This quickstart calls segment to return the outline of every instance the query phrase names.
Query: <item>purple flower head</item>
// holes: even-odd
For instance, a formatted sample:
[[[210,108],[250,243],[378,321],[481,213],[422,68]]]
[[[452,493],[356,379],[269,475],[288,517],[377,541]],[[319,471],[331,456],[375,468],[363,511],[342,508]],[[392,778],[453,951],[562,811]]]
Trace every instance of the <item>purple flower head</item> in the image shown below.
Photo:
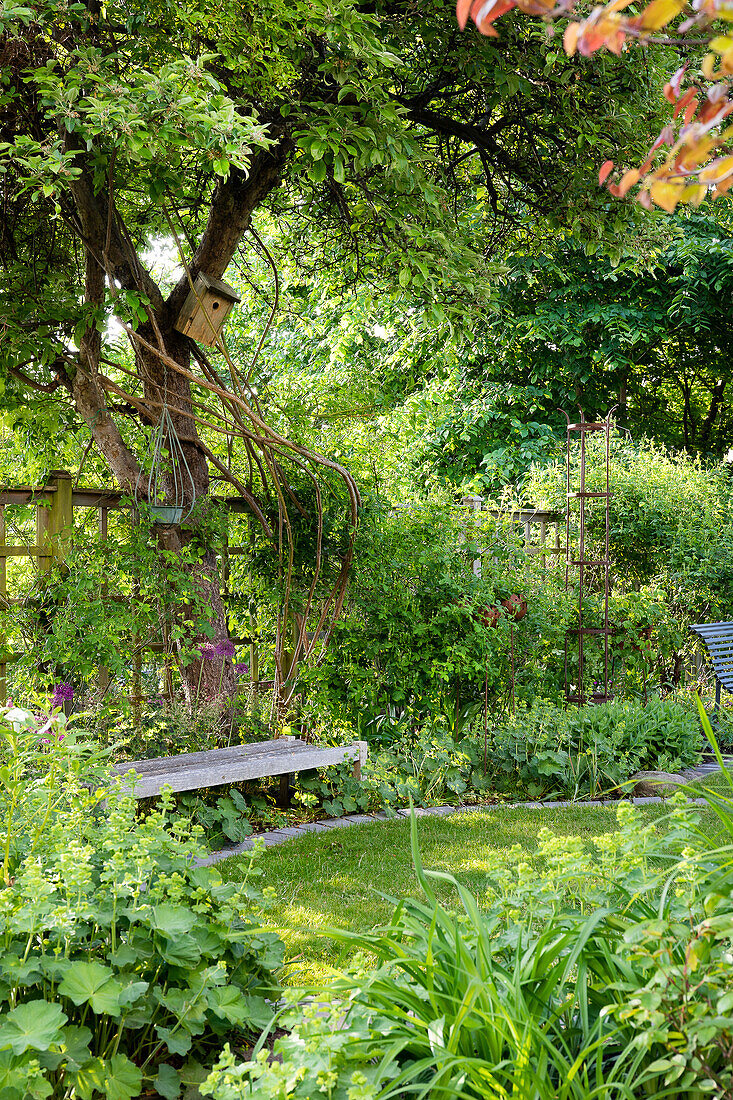
[[[241,675],[245,675],[249,674],[250,668],[249,664],[243,663],[235,663],[233,667],[236,674]]]
[[[64,740],[66,734],[60,733],[56,733],[55,740],[57,744]],[[52,744],[54,741],[54,739],[48,738],[41,738],[40,744],[45,745]]]
[[[224,657],[233,657],[235,653],[235,646],[230,640],[226,640],[219,643],[215,646],[215,651],[217,655]]]
[[[74,692],[72,685],[68,683],[63,682],[55,685],[51,699],[51,705],[54,707],[59,706],[65,702],[73,700]]]
[[[200,645],[201,657],[205,660],[212,660],[216,653],[216,649],[212,643],[207,642]]]

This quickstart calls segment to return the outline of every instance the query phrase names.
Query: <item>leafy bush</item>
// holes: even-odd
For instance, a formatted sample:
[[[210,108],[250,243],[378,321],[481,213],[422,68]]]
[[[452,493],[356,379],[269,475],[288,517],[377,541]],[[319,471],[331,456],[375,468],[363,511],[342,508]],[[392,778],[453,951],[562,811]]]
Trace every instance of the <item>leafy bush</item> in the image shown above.
[[[614,439],[611,451],[610,547],[613,571],[621,583],[632,588],[653,582],[660,584],[674,608],[698,621],[716,617],[728,618],[733,607],[733,525],[731,519],[729,479],[722,468],[708,468],[685,453],[670,451],[649,441],[630,443]],[[535,468],[525,487],[526,496],[538,506],[564,507],[565,465],[559,462],[543,468]],[[605,477],[605,453],[602,445],[589,444],[585,487],[590,491],[602,488]],[[588,504],[589,535],[599,541],[605,539],[605,514],[602,505]]]
[[[307,809],[320,804],[329,817],[359,811],[371,811],[408,806],[411,801],[419,805],[433,804],[460,799],[468,787],[471,770],[470,758],[449,732],[436,723],[426,722],[422,727],[405,732],[387,748],[371,754],[363,767],[361,780],[354,779],[349,763],[323,769],[312,775],[301,775],[296,782],[294,798]]]
[[[19,697],[60,680],[71,680],[77,687],[96,678],[102,665],[107,669],[113,681],[130,682],[135,655],[166,634],[170,652],[177,650],[177,660],[188,665],[195,653],[190,640],[200,634],[213,638],[212,610],[197,580],[204,549],[193,537],[179,554],[161,552],[151,527],[142,516],[137,526],[131,526],[127,514],[117,511],[110,513],[110,539],[102,540],[94,529],[76,530],[67,559],[42,575],[27,570],[17,592],[21,604],[0,609],[0,628],[9,645],[21,654],[9,668],[13,693]],[[221,516],[213,508],[209,520],[214,527],[221,524]]]
[[[137,822],[135,801],[104,785],[90,789],[84,783],[84,745],[69,746],[60,715],[39,724],[34,715],[15,708],[0,713],[6,763],[0,771],[0,816],[8,836],[0,897],[0,1095],[8,1100],[38,1097],[127,1100],[151,1089],[172,1100],[184,1084],[200,1082],[213,1055],[233,1029],[258,1030],[271,1016],[268,1001],[275,987],[273,972],[282,960],[282,942],[257,928],[261,898],[249,880],[257,873],[253,866],[242,885],[224,884],[216,870],[196,865],[205,850],[180,821],[171,821],[169,796],[162,796],[158,810]],[[40,751],[48,770],[38,769]],[[39,733],[48,741],[40,750]]]
[[[675,700],[651,698],[646,705],[627,701],[612,702],[578,709],[541,701],[488,731],[487,780],[499,790],[514,790],[518,780],[533,797],[560,795],[573,797],[596,796],[614,791],[639,769],[678,770],[698,762],[701,745],[701,732],[698,718],[691,708]],[[475,760],[483,751],[482,724],[476,731],[473,753]]]
[[[414,816],[412,823],[413,857],[425,900],[400,900],[388,928],[361,935],[330,930],[352,949],[376,953],[377,967],[367,969],[356,960],[344,975],[325,989],[311,990],[315,1003],[312,1012],[290,1011],[277,1022],[287,1030],[274,1043],[274,1060],[263,1049],[239,1063],[228,1047],[201,1090],[215,1100],[307,1100],[319,1094],[346,1100],[382,1100],[413,1095],[439,1100],[484,1100],[488,1097],[521,1096],[523,1100],[632,1100],[646,1096],[733,1096],[733,994],[730,988],[729,950],[733,924],[731,853],[733,799],[710,795],[726,831],[728,844],[715,848],[679,794],[662,835],[642,824],[628,802],[619,805],[619,831],[585,843],[581,838],[559,838],[544,829],[535,866],[521,850],[486,854],[493,885],[481,910],[472,894],[449,874],[422,871]],[[435,898],[430,879],[441,879],[453,885],[460,906],[456,914]]]
[[[515,625],[516,691],[518,699],[562,690],[562,638],[573,617],[572,594],[566,595],[558,579],[529,568],[522,544],[487,516],[475,521],[475,531],[448,499],[440,499],[374,518],[360,529],[345,613],[322,660],[304,675],[304,686],[309,699],[357,730],[360,737],[385,743],[380,727],[387,727],[407,715],[419,720],[440,715],[453,725],[455,733],[464,709],[484,700],[485,689],[493,706],[507,701],[510,690],[510,621],[502,611],[494,622],[490,614],[509,594],[522,593],[528,600],[528,615]],[[486,548],[480,578],[473,574],[473,560]]]

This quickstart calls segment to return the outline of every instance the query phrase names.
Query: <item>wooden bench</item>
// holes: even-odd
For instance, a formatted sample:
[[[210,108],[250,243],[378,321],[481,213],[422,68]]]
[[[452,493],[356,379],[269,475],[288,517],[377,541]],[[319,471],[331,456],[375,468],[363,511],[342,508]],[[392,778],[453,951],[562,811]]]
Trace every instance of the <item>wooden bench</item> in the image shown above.
[[[361,768],[367,757],[367,742],[358,740],[347,746],[331,747],[314,746],[294,737],[284,736],[275,740],[166,757],[125,762],[115,765],[113,773],[120,777],[122,788],[140,799],[159,794],[164,785],[175,791],[188,791],[265,777],[281,776],[280,801],[287,801],[290,778],[295,772],[351,761],[355,777],[361,778]],[[137,775],[126,778],[132,770]]]
[[[720,705],[721,688],[725,688],[729,692],[733,693],[733,622],[717,622],[690,626],[690,630],[702,639],[711,662],[716,684],[715,706],[717,711]]]

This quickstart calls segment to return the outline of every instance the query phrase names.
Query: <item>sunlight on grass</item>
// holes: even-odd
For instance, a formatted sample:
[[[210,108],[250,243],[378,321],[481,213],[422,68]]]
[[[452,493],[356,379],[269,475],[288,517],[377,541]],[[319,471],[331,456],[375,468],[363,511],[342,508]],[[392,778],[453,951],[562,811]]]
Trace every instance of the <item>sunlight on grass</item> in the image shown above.
[[[390,919],[395,899],[420,892],[410,854],[409,822],[400,818],[321,833],[311,833],[265,852],[262,859],[262,886],[275,888],[277,898],[267,917],[267,923],[280,931],[288,948],[288,971],[283,980],[292,984],[321,979],[343,959],[343,948],[326,934],[329,927],[363,931]],[[488,887],[486,852],[490,849],[501,851],[518,844],[530,854],[536,849],[538,832],[545,826],[562,836],[573,835],[590,838],[616,829],[616,809],[575,805],[551,810],[505,809],[420,818],[418,828],[425,867],[451,872],[481,900]],[[237,880],[242,874],[242,857],[234,857],[217,865],[225,878]],[[639,808],[644,822],[660,820],[669,812],[663,804]],[[452,891],[443,883],[438,883],[435,890],[442,899],[450,901]],[[708,825],[714,828],[714,817],[707,811],[700,813]]]

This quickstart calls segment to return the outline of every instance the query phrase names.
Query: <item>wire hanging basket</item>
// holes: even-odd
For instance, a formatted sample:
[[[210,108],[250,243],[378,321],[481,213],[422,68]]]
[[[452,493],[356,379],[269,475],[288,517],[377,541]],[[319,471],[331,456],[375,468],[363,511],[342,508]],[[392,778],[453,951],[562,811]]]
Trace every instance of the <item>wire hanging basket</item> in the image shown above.
[[[140,481],[135,496],[136,505],[146,505],[146,511],[157,526],[168,527],[179,525],[191,515],[195,503],[196,493],[194,480],[168,408],[164,404],[159,421],[151,435],[149,451],[150,469],[145,494],[139,492]]]

